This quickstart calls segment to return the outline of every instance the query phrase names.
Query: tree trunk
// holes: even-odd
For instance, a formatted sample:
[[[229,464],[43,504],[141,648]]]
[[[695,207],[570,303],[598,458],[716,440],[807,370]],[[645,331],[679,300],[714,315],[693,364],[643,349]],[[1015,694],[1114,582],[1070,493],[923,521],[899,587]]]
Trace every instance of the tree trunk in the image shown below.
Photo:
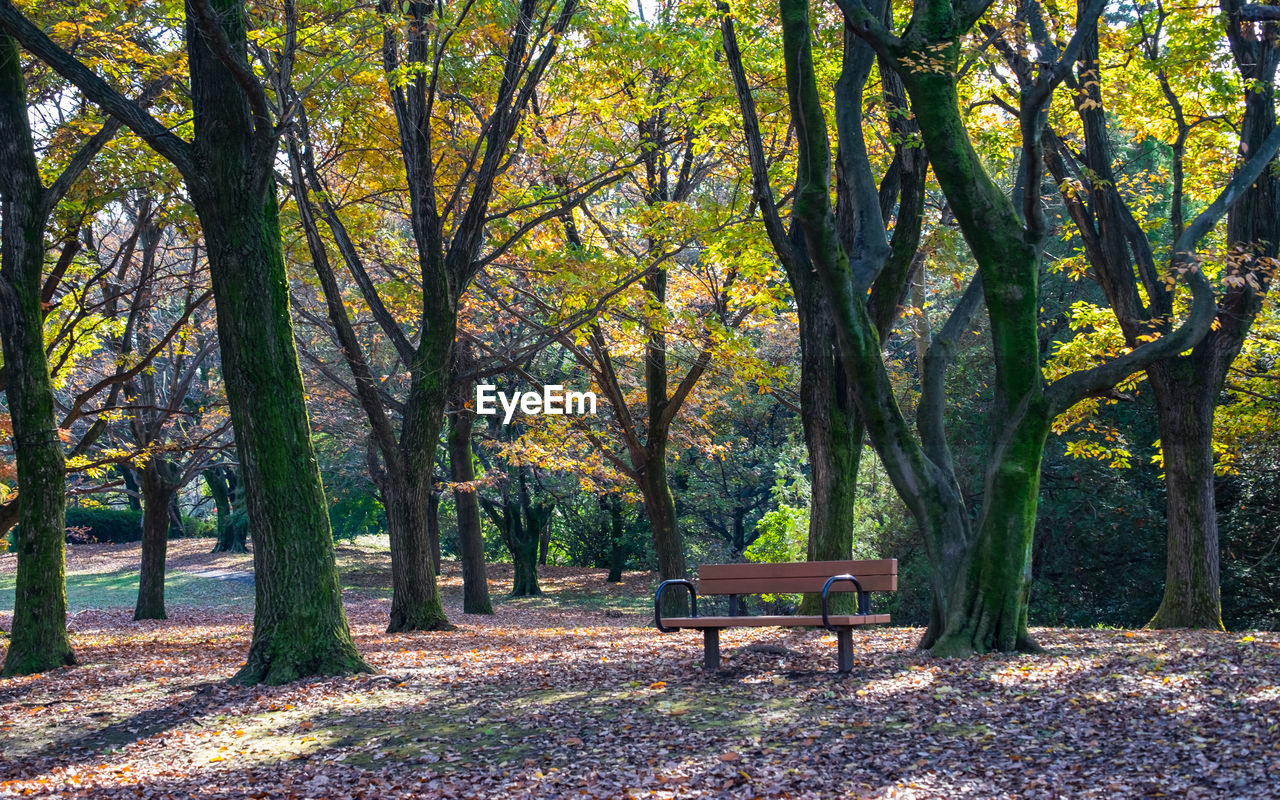
[[[493,610],[489,593],[484,556],[484,546],[478,498],[473,486],[454,490],[464,594],[464,614],[492,614]],[[448,435],[448,443],[452,476],[455,484],[471,484],[476,480],[471,443],[471,435],[474,423],[474,411],[460,401],[453,416]]]
[[[508,536],[513,562],[513,582],[512,597],[538,596],[542,594],[538,581],[537,564],[540,529],[533,524],[534,520],[524,518],[518,505],[513,503],[507,506]]]
[[[811,561],[847,560],[852,557],[852,537],[863,431],[861,422],[835,342],[834,322],[819,281],[806,275],[798,292],[800,313],[801,379],[800,395],[804,433],[810,462],[811,494],[807,557]],[[848,593],[836,594],[833,607],[838,613],[854,613],[857,598]],[[800,614],[821,614],[821,602],[819,593],[808,593],[802,598]]]
[[[144,499],[143,510],[139,588],[134,615],[134,620],[155,619],[167,619],[164,596],[165,584],[167,543],[170,530],[170,508],[179,488],[171,480],[172,466],[162,459],[153,457],[140,474],[140,486]]]
[[[442,606],[432,565],[432,553],[427,535],[427,517],[431,476],[407,467],[402,473],[389,473],[386,480],[385,495],[389,537],[391,546],[393,595],[388,632],[419,630],[434,631],[451,629]]]
[[[625,531],[621,503],[615,496],[608,505],[609,516],[610,546],[610,569],[605,582],[612,583],[621,583],[626,562],[627,554],[623,538]]]
[[[174,535],[185,538],[188,534],[185,524],[182,517],[179,494],[176,490],[169,503],[170,535]]]
[[[3,209],[0,232],[0,336],[7,379],[6,392],[16,459],[18,498],[17,568],[13,618],[3,674],[12,676],[36,673],[75,663],[66,627],[65,562],[65,464],[54,415],[55,405],[44,345],[41,287],[44,259],[44,225],[43,192],[29,128],[23,74],[16,44],[9,36],[0,34],[0,135],[5,175],[0,181]]]
[[[1191,357],[1179,357],[1152,366],[1148,372],[1156,402],[1165,473],[1168,538],[1166,578],[1162,602],[1148,626],[1155,628],[1204,628],[1222,630],[1219,578],[1219,548],[1214,489],[1213,420],[1217,397],[1215,376],[1202,374],[1198,347]]]
[[[242,683],[285,683],[305,676],[344,674],[369,670],[355,649],[342,605],[327,510],[311,440],[292,331],[273,187],[266,197],[234,197],[241,192],[229,191],[195,204],[205,232],[216,302],[224,378],[234,428],[249,526],[253,538],[256,593],[254,630],[248,660],[233,680]]]
[[[651,529],[651,533],[658,564],[659,580],[681,579],[687,577],[687,568],[674,500],[667,478],[665,459],[665,438],[651,443],[651,450],[658,451],[651,454],[640,477],[639,483]],[[678,616],[687,614],[689,609],[687,593],[680,591],[669,591],[664,594],[664,616]]]
[[[442,556],[441,549],[439,516],[440,494],[435,488],[434,479],[428,500],[427,525],[428,542],[434,571],[437,577],[440,573]]]
[[[127,496],[130,509],[134,511],[138,511],[142,510],[142,503],[140,498],[141,490],[136,470],[128,464],[122,464],[119,468],[126,489],[130,492]]]
[[[961,121],[954,79],[959,50],[955,40],[925,43],[944,69],[903,73],[914,113],[938,178],[979,267],[991,324],[996,376],[992,414],[993,440],[982,513],[973,537],[942,429],[942,372],[924,388],[918,412],[919,441],[910,433],[884,366],[880,335],[855,276],[868,270],[859,251],[844,249],[832,209],[829,185],[831,163],[827,127],[812,60],[808,0],[783,0],[781,14],[790,106],[798,133],[799,157],[793,215],[804,235],[805,249],[827,289],[843,361],[854,382],[859,410],[892,481],[922,530],[932,567],[933,601],[931,625],[921,645],[946,655],[1035,647],[1026,633],[1026,565],[1033,530],[1040,461],[1048,428],[1036,335],[1038,254],[1009,200],[986,174]],[[976,287],[960,304],[967,310],[976,307]]]
[[[204,233],[215,300],[224,379],[253,546],[256,595],[254,630],[246,663],[232,680],[241,683],[286,683],[306,676],[346,674],[370,671],[356,649],[347,624],[335,562],[331,529],[310,433],[292,326],[273,171],[275,139],[265,144],[253,117],[244,90],[197,22],[198,14],[190,0],[186,3],[186,34],[195,130],[194,152],[201,174],[185,176]],[[245,10],[240,0],[211,0],[213,12],[237,59],[247,59]]]
[[[538,566],[546,566],[548,559],[552,528],[548,525],[542,531],[540,536],[539,545]]]
[[[958,568],[944,571],[942,579],[951,581],[948,607],[942,609],[941,626],[932,623],[923,643],[937,657],[997,651],[1040,651],[1027,630],[1027,617],[1031,548],[1033,542],[1043,447],[1051,426],[1042,414],[1030,414],[1002,431],[985,478],[986,494],[975,539]]]
[[[389,632],[413,630],[451,630],[441,604],[428,534],[427,510],[435,466],[435,455],[443,423],[450,385],[457,311],[441,304],[434,312],[431,325],[424,328],[410,373],[410,386],[403,413],[398,449],[403,479],[396,475],[387,476],[394,503],[402,504],[401,525],[392,524],[388,514],[392,566],[393,594]],[[404,495],[397,500],[393,496],[401,491]]]
[[[1155,628],[1193,627],[1222,630],[1219,573],[1219,548],[1215,498],[1212,439],[1214,413],[1226,376],[1263,304],[1263,299],[1275,278],[1273,261],[1280,252],[1280,173],[1275,160],[1232,206],[1227,217],[1228,247],[1233,249],[1233,272],[1251,277],[1223,290],[1216,325],[1188,357],[1178,357],[1154,364],[1148,371],[1156,401],[1165,471],[1168,538],[1166,579],[1162,603],[1148,626]],[[1241,152],[1256,153],[1276,126],[1275,76],[1280,60],[1280,41],[1274,36],[1252,38],[1233,20],[1227,22],[1228,38],[1245,86],[1245,110],[1240,128]],[[1222,3],[1223,10],[1238,13],[1238,3]]]
[[[247,528],[243,526],[232,526],[231,521],[233,512],[232,495],[234,491],[234,474],[227,466],[216,466],[205,469],[202,473],[215,504],[216,512],[217,538],[212,552],[246,552],[244,534]]]
[[[535,596],[543,594],[538,582],[538,560],[541,542],[549,532],[555,504],[536,501],[532,496],[525,466],[517,466],[516,501],[508,504],[507,517],[509,525],[508,542],[511,548],[514,566],[513,596]]]

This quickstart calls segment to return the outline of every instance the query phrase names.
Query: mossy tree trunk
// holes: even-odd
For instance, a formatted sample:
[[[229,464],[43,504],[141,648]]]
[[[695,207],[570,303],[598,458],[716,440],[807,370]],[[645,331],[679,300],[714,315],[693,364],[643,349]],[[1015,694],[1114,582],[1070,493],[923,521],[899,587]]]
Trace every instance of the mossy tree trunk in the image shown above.
[[[175,165],[184,178],[204,235],[215,301],[224,380],[246,496],[246,508],[255,545],[256,600],[254,630],[247,661],[233,680],[244,683],[282,683],[310,675],[343,674],[370,670],[355,650],[341,601],[327,511],[311,439],[292,328],[275,190],[276,130],[268,97],[248,62],[246,11],[242,0],[213,0],[185,3],[185,31],[195,138],[190,144],[113,89],[8,4],[0,5],[0,22],[31,51]]]
[[[1028,570],[1043,448],[1052,418],[1083,397],[1103,390],[1164,355],[1181,351],[1205,335],[1214,307],[1204,277],[1188,269],[1195,300],[1187,320],[1178,330],[1123,357],[1044,387],[1037,334],[1039,256],[1045,228],[1041,210],[1041,134],[1048,99],[1080,49],[1079,35],[1023,90],[1021,109],[1023,195],[1021,212],[990,178],[970,142],[958,105],[959,39],[975,21],[979,7],[940,0],[918,0],[905,39],[897,39],[883,26],[883,10],[845,1],[846,35],[862,36],[902,78],[934,171],[980,271],[926,354],[915,437],[901,413],[882,358],[880,330],[863,288],[875,273],[856,237],[837,229],[829,188],[831,161],[824,110],[814,70],[807,0],[780,0],[788,94],[798,138],[799,156],[793,215],[803,233],[806,252],[828,290],[843,360],[856,388],[856,399],[869,435],[893,483],[921,528],[932,570],[931,622],[921,645],[940,655],[1036,648],[1026,629]],[[991,444],[983,476],[983,503],[973,523],[959,488],[943,423],[945,371],[957,338],[982,303],[988,308],[995,373]],[[848,199],[866,215],[877,198],[863,183]],[[1079,12],[1086,25],[1100,14],[1104,3],[1093,2]],[[786,252],[785,239],[765,217],[775,249]],[[1208,223],[1205,219],[1188,239],[1193,245]],[[766,184],[762,209],[773,205]],[[895,288],[904,293],[909,268]],[[1047,56],[1057,56],[1057,47],[1044,49]]]
[[[544,527],[539,539],[538,565],[543,567],[547,565],[551,540],[552,527],[548,525]]]
[[[111,119],[83,143],[47,188],[42,181],[29,121],[24,74],[17,42],[9,35],[15,22],[26,21],[11,7],[0,7],[0,168],[0,340],[5,366],[2,379],[11,421],[16,464],[18,497],[2,508],[0,527],[6,531],[15,521],[20,527],[16,542],[17,564],[13,618],[3,675],[32,674],[76,663],[66,629],[65,563],[65,464],[55,416],[55,405],[43,335],[45,228],[57,203],[119,129],[121,123]]]
[[[36,673],[76,663],[66,629],[65,566],[65,465],[54,415],[54,398],[44,346],[41,290],[44,262],[44,230],[53,205],[41,181],[28,120],[24,78],[18,49],[13,39],[0,33],[0,163],[0,199],[3,203],[0,237],[0,333],[7,379],[6,392],[16,459],[18,498],[17,570],[13,620],[2,674],[17,675]]]
[[[811,560],[851,559],[857,484],[865,429],[855,398],[855,387],[841,357],[835,321],[826,285],[810,259],[803,231],[798,226],[785,233],[772,198],[754,103],[730,16],[722,21],[722,38],[742,113],[753,174],[753,191],[765,217],[766,228],[785,269],[797,302],[801,356],[801,409],[811,469],[812,491],[807,557]],[[869,309],[877,331],[884,337],[899,314],[920,241],[927,160],[924,151],[909,144],[918,137],[918,127],[907,112],[903,85],[891,69],[882,65],[882,88],[896,142],[893,162],[877,187],[872,178],[862,128],[863,93],[876,59],[875,51],[846,29],[835,96],[837,139],[835,228],[844,249],[856,253],[863,289],[870,288]],[[801,602],[801,613],[818,613],[820,597],[811,592]],[[851,610],[857,598],[841,594],[835,602],[838,610]],[[884,234],[892,216],[894,224],[891,241]],[[887,13],[882,2],[874,7],[877,13]]]
[[[1031,548],[1043,448],[1050,426],[1041,372],[1038,336],[1039,245],[1027,230],[1009,198],[988,177],[964,129],[953,76],[942,72],[907,72],[903,76],[925,143],[933,157],[934,170],[979,267],[990,325],[995,366],[992,448],[986,462],[983,503],[975,529],[950,528],[940,531],[947,541],[939,552],[963,551],[963,561],[948,563],[941,572],[956,581],[938,594],[945,600],[940,619],[934,620],[924,642],[939,655],[1036,648],[1026,628]],[[1031,189],[1038,203],[1038,175]]]
[[[624,538],[625,532],[625,522],[621,502],[617,497],[612,497],[607,501],[602,500],[602,506],[607,506],[608,516],[607,528],[609,533],[610,549],[609,572],[606,579],[607,583],[621,583],[628,554]]]
[[[502,532],[513,562],[513,580],[512,597],[537,596],[543,594],[538,582],[538,564],[539,546],[543,533],[550,524],[555,504],[533,498],[526,467],[517,466],[512,469],[500,500],[492,501],[481,498],[482,505],[494,524]]]
[[[342,605],[326,505],[310,436],[300,371],[296,360],[272,180],[265,192],[236,200],[232,186],[208,198],[195,194],[205,233],[217,307],[224,378],[235,436],[249,527],[252,536],[256,586],[254,632],[247,661],[235,678],[238,683],[283,683],[311,675],[345,674],[368,669],[355,650]]]
[[[851,559],[858,474],[862,450],[863,428],[844,369],[835,346],[836,334],[831,314],[818,278],[811,273],[807,277],[792,280],[799,311],[801,360],[800,396],[803,426],[810,467],[811,491],[810,514],[806,556],[809,561],[835,561]],[[802,599],[798,614],[820,614],[820,595],[808,592]],[[857,597],[843,592],[836,596],[833,608],[839,613],[852,613]]]
[[[343,609],[327,509],[311,438],[291,319],[274,180],[275,133],[257,83],[242,89],[243,72],[248,70],[245,11],[241,0],[211,0],[212,17],[201,20],[198,5],[188,1],[186,31],[195,131],[192,157],[199,173],[185,175],[204,232],[215,299],[224,381],[235,435],[241,481],[254,549],[256,600],[253,636],[246,662],[235,677],[236,682],[280,684],[311,675],[347,674],[369,670],[355,649]]]
[[[1194,627],[1222,630],[1219,576],[1219,548],[1214,485],[1213,416],[1228,373],[1258,315],[1275,278],[1275,260],[1280,254],[1280,170],[1274,157],[1277,124],[1275,79],[1280,65],[1280,40],[1273,23],[1269,28],[1246,21],[1241,0],[1221,0],[1229,46],[1244,89],[1244,112],[1239,128],[1240,152],[1271,157],[1270,165],[1240,192],[1227,213],[1227,246],[1237,254],[1232,267],[1234,280],[1221,291],[1217,324],[1188,355],[1162,361],[1147,371],[1156,397],[1167,492],[1168,543],[1166,581],[1161,604],[1149,625],[1156,628]]]
[[[1147,369],[1155,398],[1166,486],[1167,537],[1166,576],[1162,602],[1149,625],[1156,628],[1195,628],[1222,629],[1219,576],[1219,547],[1214,488],[1213,417],[1220,385],[1214,375],[1206,373],[1193,352],[1191,356],[1169,359]]]
[[[1163,602],[1150,624],[1154,627],[1201,627],[1221,630],[1218,540],[1214,487],[1213,416],[1230,368],[1258,314],[1274,277],[1270,262],[1280,245],[1280,173],[1263,169],[1251,184],[1242,183],[1225,205],[1228,250],[1233,253],[1230,278],[1219,287],[1216,324],[1188,353],[1175,353],[1148,366],[1164,457],[1168,535],[1167,572]],[[1154,333],[1166,333],[1175,310],[1174,295],[1157,264],[1157,253],[1165,245],[1147,234],[1123,193],[1115,169],[1113,115],[1107,107],[1099,68],[1099,41],[1095,22],[1088,30],[1076,68],[1077,108],[1085,143],[1084,152],[1069,152],[1051,129],[1046,129],[1048,165],[1060,187],[1081,183],[1088,192],[1063,191],[1063,200],[1079,230],[1092,272],[1103,291],[1130,348]],[[1243,114],[1238,125],[1241,153],[1270,160],[1277,145],[1269,140],[1276,128],[1274,76],[1280,63],[1280,38],[1265,35],[1241,17],[1242,1],[1225,0],[1221,4],[1230,51],[1243,86]],[[1186,142],[1194,127],[1161,64],[1153,62],[1177,133],[1170,147],[1172,170],[1169,228],[1176,239],[1188,230],[1184,205]],[[1005,47],[1005,57],[1025,83],[1032,67],[1014,49]],[[1081,159],[1083,170],[1072,171],[1070,163]]]
[[[388,631],[451,630],[440,599],[428,531],[427,514],[435,467],[435,453],[440,437],[449,390],[456,325],[456,306],[441,297],[433,303],[423,298],[431,324],[424,327],[410,372],[410,390],[403,410],[397,456],[398,469],[388,469],[389,504],[388,516],[392,561],[393,597]]]
[[[427,519],[428,545],[435,574],[439,575],[442,567],[441,562],[442,557],[441,546],[439,517],[440,495],[433,480],[431,491],[428,498]]]
[[[233,515],[240,503],[236,499],[236,473],[232,467],[225,465],[217,465],[203,470],[202,475],[215,502],[217,533],[217,539],[211,552],[247,552],[247,525],[232,525]]]
[[[663,444],[655,449],[659,451],[648,459],[640,479],[641,488],[657,561],[659,578],[665,580],[687,577],[687,564],[674,500],[667,477],[665,458],[665,436],[659,440]],[[687,614],[688,596],[679,592],[668,592],[669,602],[672,614]]]
[[[180,487],[180,470],[168,460],[158,456],[152,456],[140,472],[140,486],[143,497],[143,509],[139,587],[134,616],[134,620],[155,619],[167,619],[164,596],[165,586],[167,543],[170,531],[170,509]]]

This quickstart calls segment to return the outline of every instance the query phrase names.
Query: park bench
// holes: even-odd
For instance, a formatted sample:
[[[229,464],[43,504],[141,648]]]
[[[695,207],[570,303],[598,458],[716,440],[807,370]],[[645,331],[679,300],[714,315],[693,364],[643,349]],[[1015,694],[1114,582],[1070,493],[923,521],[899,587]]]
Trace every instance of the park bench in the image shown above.
[[[655,594],[655,623],[660,632],[670,632],[686,629],[702,630],[704,635],[704,667],[709,670],[719,670],[719,633],[722,629],[740,627],[823,627],[836,633],[838,669],[842,674],[852,670],[852,627],[889,622],[889,614],[871,614],[869,592],[897,591],[897,559],[768,564],[759,563],[702,565],[697,585],[684,579],[662,581]],[[746,595],[805,593],[821,592],[822,616],[790,615],[751,616],[742,614]],[[689,591],[692,615],[685,617],[663,617],[662,612],[662,593],[670,586],[682,586]],[[836,615],[829,613],[829,595],[834,592],[858,592],[858,614]],[[729,616],[698,616],[698,592],[705,596],[729,596]]]

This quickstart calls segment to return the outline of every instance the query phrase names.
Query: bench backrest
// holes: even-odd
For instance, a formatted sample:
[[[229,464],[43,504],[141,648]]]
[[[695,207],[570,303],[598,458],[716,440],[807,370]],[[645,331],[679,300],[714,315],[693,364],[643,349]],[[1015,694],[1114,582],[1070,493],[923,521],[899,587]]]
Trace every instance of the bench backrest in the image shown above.
[[[897,559],[878,560],[827,561],[770,564],[762,563],[703,565],[699,568],[698,595],[741,595],[821,592],[827,579],[835,575],[850,574],[857,578],[865,592],[891,592],[897,590]],[[851,582],[837,582],[831,586],[830,592],[845,592],[856,591]]]

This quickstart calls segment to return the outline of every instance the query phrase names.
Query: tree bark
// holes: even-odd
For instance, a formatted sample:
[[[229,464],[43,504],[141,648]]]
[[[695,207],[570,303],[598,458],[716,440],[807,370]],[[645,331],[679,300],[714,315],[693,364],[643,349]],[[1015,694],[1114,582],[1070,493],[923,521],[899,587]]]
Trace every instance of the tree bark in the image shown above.
[[[126,488],[129,490],[128,499],[129,506],[131,510],[138,511],[142,510],[142,503],[140,498],[141,490],[136,470],[130,464],[121,464],[119,469]]]
[[[432,561],[433,555],[428,535],[428,506],[432,476],[421,471],[423,467],[419,464],[402,472],[391,471],[387,477],[385,494],[389,536],[391,546],[393,597],[388,632],[419,630],[430,631],[449,630],[453,627],[448,621],[441,602]]]
[[[436,489],[434,479],[428,501],[427,524],[428,541],[434,572],[438,577],[441,571],[442,553],[441,549],[439,516],[440,494]]]
[[[847,560],[852,558],[852,537],[857,489],[857,479],[862,449],[863,428],[840,356],[835,347],[836,335],[834,324],[820,281],[815,275],[791,281],[798,300],[801,355],[801,376],[800,395],[803,426],[810,464],[811,496],[806,558],[811,561]],[[821,614],[820,594],[808,593],[803,597],[798,614]],[[834,609],[839,613],[852,613],[857,599],[846,592],[836,595]]]
[[[540,536],[539,545],[538,566],[546,566],[548,559],[552,528],[549,525],[544,527]]]
[[[448,444],[452,477],[455,484],[472,484],[465,488],[455,488],[454,493],[464,594],[464,613],[477,614],[493,614],[487,579],[479,502],[474,484],[475,472],[471,441],[475,413],[461,399],[455,407],[448,435]]]
[[[0,232],[0,336],[7,379],[6,392],[16,459],[18,498],[17,568],[13,620],[2,674],[22,676],[76,663],[66,629],[65,562],[65,464],[54,415],[54,397],[44,345],[41,288],[44,260],[44,228],[49,216],[28,122],[25,88],[17,44],[8,35],[0,34],[0,154],[4,163],[0,186],[3,208]]]
[[[170,531],[170,508],[179,488],[176,484],[173,465],[158,457],[152,457],[141,471],[140,484],[143,496],[143,509],[139,589],[134,615],[134,620],[155,619],[167,619],[164,596],[165,588],[167,543]]]
[[[908,72],[903,78],[936,174],[980,270],[991,332],[995,367],[995,393],[991,417],[993,442],[987,463],[983,501],[975,531],[948,524],[941,531],[945,545],[938,550],[953,553],[965,542],[963,561],[950,556],[936,575],[952,584],[935,593],[946,601],[926,633],[924,644],[936,655],[959,655],[976,652],[1038,649],[1026,628],[1029,570],[1043,448],[1049,429],[1037,338],[1039,253],[1006,195],[987,176],[963,126],[953,76]],[[1038,177],[1028,192],[1039,193]],[[942,521],[961,522],[947,515]]]
[[[1275,159],[1239,197],[1227,214],[1227,245],[1236,251],[1233,271],[1241,283],[1226,288],[1219,300],[1218,324],[1188,356],[1178,356],[1155,364],[1147,371],[1156,401],[1165,472],[1168,537],[1166,580],[1161,604],[1148,626],[1155,628],[1202,628],[1222,630],[1219,572],[1220,560],[1214,484],[1213,417],[1228,371],[1243,345],[1275,277],[1274,259],[1280,254],[1280,176]],[[1262,34],[1241,21],[1245,7],[1239,0],[1222,0],[1227,37],[1244,86],[1244,113],[1239,128],[1242,153],[1260,153],[1276,126],[1275,76],[1280,64],[1280,36]]]
[[[952,71],[905,72],[902,77],[936,173],[981,270],[983,289],[991,315],[996,367],[996,401],[993,409],[994,441],[977,535],[972,534],[941,426],[941,377],[923,392],[920,407],[920,440],[910,435],[883,364],[879,331],[860,287],[874,270],[857,250],[847,251],[835,223],[829,191],[830,147],[813,65],[807,0],[781,0],[788,91],[793,119],[801,134],[794,216],[804,234],[806,252],[824,281],[835,321],[842,358],[855,383],[858,408],[891,479],[923,531],[933,571],[932,621],[921,645],[947,655],[1034,646],[1025,630],[1026,561],[1033,524],[1040,455],[1048,428],[1036,346],[1036,282],[1038,252],[1027,240],[1011,203],[988,178],[973,150],[959,114]],[[953,39],[929,51],[952,68],[958,51]],[[977,294],[970,290],[961,306],[972,310]],[[851,205],[870,205],[865,188]],[[893,295],[900,295],[910,271],[906,269]]]
[[[1206,366],[1193,356],[1167,360],[1147,369],[1156,403],[1166,486],[1167,541],[1166,580],[1161,604],[1149,625],[1154,628],[1202,628],[1222,630],[1219,577],[1219,546],[1214,487],[1213,419],[1220,381],[1202,371]]]
[[[436,323],[423,328],[421,345],[416,349],[405,347],[411,385],[402,412],[398,441],[349,316],[314,215],[311,190],[320,186],[309,148],[304,154],[296,139],[289,140],[288,153],[299,214],[335,336],[355,380],[357,399],[369,420],[375,454],[369,464],[384,499],[392,563],[392,600],[387,632],[451,629],[440,600],[436,578],[438,554],[430,539],[435,453],[442,423],[449,374],[435,365],[450,362],[456,316],[446,298],[433,298],[430,318]],[[332,230],[340,242],[348,243],[346,232],[326,200],[320,198]],[[357,274],[362,274],[356,256],[343,247],[344,257]],[[299,111],[299,127],[310,148],[305,112]],[[383,467],[377,468],[376,454],[382,457]]]
[[[537,561],[540,530],[529,523],[534,520],[526,519],[517,505],[509,504],[506,510],[508,525],[508,538],[513,561],[513,585],[511,597],[537,596],[542,594],[538,581]]]
[[[627,554],[623,538],[625,533],[621,502],[615,496],[608,505],[609,516],[610,550],[609,572],[606,579],[607,583],[621,583],[626,562]]]
[[[254,630],[247,661],[232,680],[241,683],[286,683],[302,677],[370,671],[354,646],[343,608],[325,499],[312,443],[294,340],[273,173],[275,140],[265,144],[258,126],[271,123],[254,119],[244,91],[211,38],[202,31],[192,1],[187,0],[186,29],[195,130],[194,150],[203,175],[186,177],[205,237],[215,298],[223,371],[254,551],[256,598]],[[241,0],[210,0],[219,27],[240,63],[247,65],[245,12]]]
[[[513,563],[513,587],[510,597],[538,596],[542,594],[538,581],[538,562],[539,546],[543,531],[548,526],[554,509],[554,505],[534,501],[530,493],[525,467],[516,465],[511,470],[501,499],[496,501],[481,499],[481,503],[493,523],[502,533]]]
[[[188,1],[183,8],[195,139],[189,144],[111,88],[7,4],[0,7],[6,27],[30,49],[122,123],[126,124],[182,172],[205,238],[218,319],[223,373],[255,545],[256,599],[254,633],[246,663],[233,680],[243,683],[282,683],[310,675],[369,671],[355,648],[342,606],[326,506],[310,435],[291,322],[274,180],[277,134],[266,95],[248,64],[247,23],[243,0],[210,0],[207,4]]]
[[[281,684],[311,675],[335,675],[369,670],[356,651],[346,620],[333,553],[333,541],[306,414],[302,382],[294,348],[274,191],[245,197],[238,187],[229,186],[211,198],[195,194],[206,239],[216,301],[224,378],[235,436],[249,526],[253,538],[256,594],[254,632],[247,661],[234,678],[235,682]]]
[[[215,504],[216,514],[217,538],[212,552],[247,552],[244,535],[247,529],[243,526],[232,526],[233,505],[232,498],[235,491],[235,474],[229,466],[212,466],[201,472]]]
[[[640,477],[640,485],[658,564],[659,577],[662,581],[687,577],[687,565],[675,506],[666,473],[666,435],[650,439],[651,454]],[[678,616],[688,613],[688,598],[686,593],[675,591],[664,592],[664,616]]]

